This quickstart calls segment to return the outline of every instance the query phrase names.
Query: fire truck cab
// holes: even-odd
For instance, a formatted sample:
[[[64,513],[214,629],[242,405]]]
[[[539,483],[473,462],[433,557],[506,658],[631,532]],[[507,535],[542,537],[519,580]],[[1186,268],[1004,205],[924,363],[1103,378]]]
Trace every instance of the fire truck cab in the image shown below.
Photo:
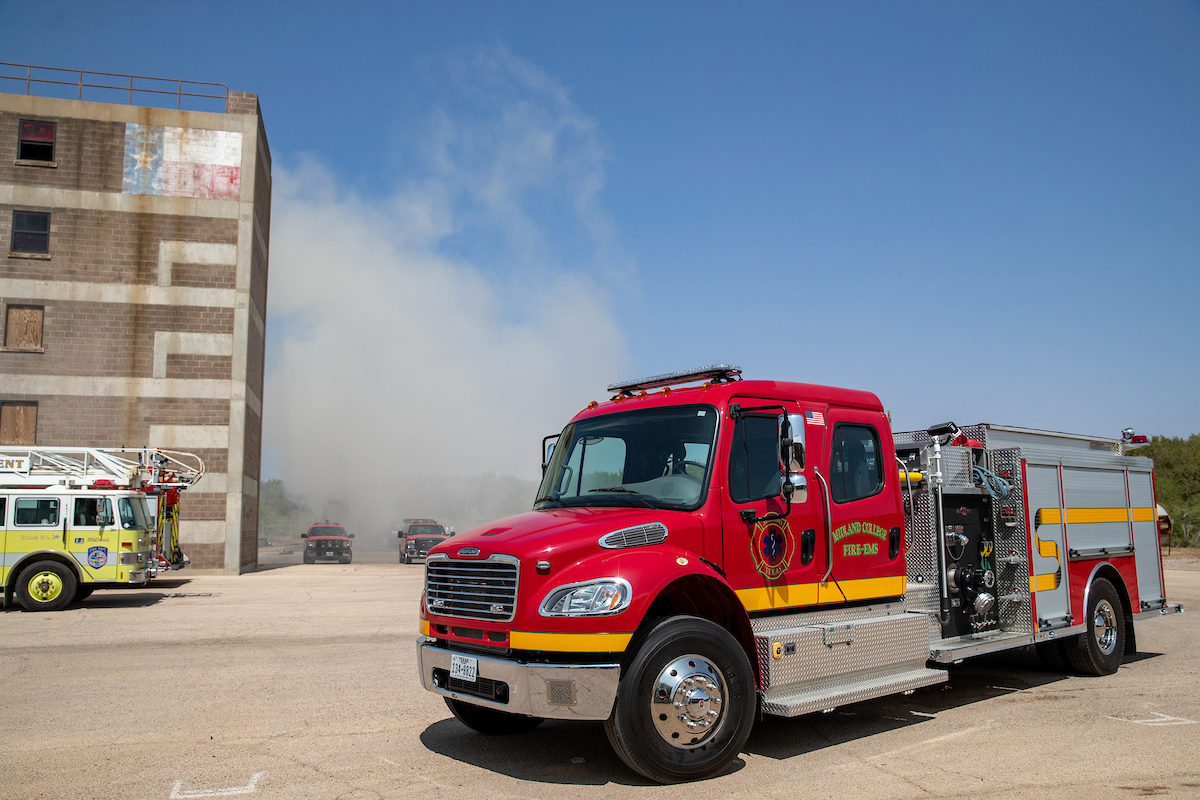
[[[193,455],[151,449],[138,450],[67,447],[4,448],[0,448],[0,574],[6,606],[15,599],[26,611],[57,611],[90,595],[95,589],[145,585],[161,569],[181,568],[187,561],[178,548],[178,491],[197,482],[203,473],[203,463]]]
[[[959,428],[951,423],[897,435],[874,393],[805,384],[740,380],[740,368],[719,365],[610,386],[611,400],[590,404],[544,447],[543,479],[532,511],[466,531],[430,551],[420,609],[419,669],[424,688],[444,696],[454,716],[479,732],[502,733],[531,728],[545,718],[603,720],[610,743],[630,768],[658,782],[674,782],[716,775],[739,753],[758,714],[795,716],[946,681],[945,665],[978,654],[1034,644],[1050,662],[1098,675],[1114,672],[1124,654],[1134,652],[1134,621],[1180,610],[1165,603],[1150,461],[1124,455],[1128,442],[988,425]]]

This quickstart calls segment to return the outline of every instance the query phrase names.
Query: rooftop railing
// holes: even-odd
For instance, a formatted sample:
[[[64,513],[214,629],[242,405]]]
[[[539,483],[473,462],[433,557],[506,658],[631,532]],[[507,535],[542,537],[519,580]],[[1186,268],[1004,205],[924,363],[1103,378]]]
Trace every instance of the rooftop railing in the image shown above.
[[[75,94],[77,100],[84,100],[85,89],[90,90],[88,100],[94,99],[91,95],[108,92],[108,97],[119,95],[126,97],[129,105],[133,105],[135,96],[150,95],[150,99],[158,99],[162,96],[175,97],[177,109],[182,110],[184,98],[220,101],[222,113],[227,111],[229,90],[225,84],[92,71],[76,70],[4,62],[0,62],[0,91],[7,91],[12,82],[23,83],[25,95],[35,94],[42,96],[59,97],[63,94]],[[78,91],[73,92],[55,87],[70,87]],[[102,98],[99,102],[114,102]],[[151,105],[147,101],[138,105]]]

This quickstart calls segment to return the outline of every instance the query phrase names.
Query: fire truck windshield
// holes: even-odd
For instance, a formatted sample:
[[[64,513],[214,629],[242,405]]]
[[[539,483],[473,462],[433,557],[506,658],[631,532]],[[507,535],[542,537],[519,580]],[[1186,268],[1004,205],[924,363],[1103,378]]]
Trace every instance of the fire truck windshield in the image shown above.
[[[702,503],[708,480],[717,422],[715,407],[693,405],[617,413],[581,420],[568,426],[560,437],[535,502],[535,510],[567,506],[634,506],[694,510]]]

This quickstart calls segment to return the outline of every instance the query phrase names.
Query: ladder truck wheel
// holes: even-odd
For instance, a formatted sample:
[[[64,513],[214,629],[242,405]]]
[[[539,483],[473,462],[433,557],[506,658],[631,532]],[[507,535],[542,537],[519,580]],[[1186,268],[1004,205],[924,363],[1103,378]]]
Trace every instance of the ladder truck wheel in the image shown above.
[[[742,749],[753,725],[757,697],[754,670],[741,644],[724,628],[708,620],[687,615],[664,619],[652,629],[621,676],[614,708],[604,727],[612,748],[631,769],[652,780],[665,784],[708,778],[723,771]]]
[[[93,593],[95,586],[91,584],[87,584],[79,583],[72,601],[77,603],[82,601],[89,597]]]
[[[1064,643],[1064,649],[1071,666],[1080,673],[1091,675],[1108,675],[1116,672],[1123,659],[1125,635],[1125,621],[1123,608],[1117,591],[1109,581],[1098,577],[1092,584],[1088,594],[1087,619],[1088,631]]]
[[[26,611],[57,611],[67,606],[75,597],[77,582],[74,574],[69,568],[60,563],[52,561],[39,561],[22,570],[17,581],[17,600]]]
[[[455,718],[476,732],[486,735],[506,735],[530,732],[544,721],[540,718],[503,712],[444,697],[446,703]]]

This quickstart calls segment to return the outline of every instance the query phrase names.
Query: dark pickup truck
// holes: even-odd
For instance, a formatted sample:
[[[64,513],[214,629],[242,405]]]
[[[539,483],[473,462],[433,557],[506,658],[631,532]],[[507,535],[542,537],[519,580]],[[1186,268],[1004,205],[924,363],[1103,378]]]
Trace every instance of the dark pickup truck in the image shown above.
[[[334,560],[342,564],[349,564],[352,560],[352,545],[350,539],[354,538],[354,534],[347,534],[341,524],[326,522],[312,525],[307,533],[300,536],[307,541],[303,556],[304,564],[312,564],[320,560]]]
[[[400,562],[410,565],[414,560],[425,558],[429,550],[439,544],[450,536],[445,527],[433,520],[424,519],[407,521],[404,527],[398,534],[400,541]]]

